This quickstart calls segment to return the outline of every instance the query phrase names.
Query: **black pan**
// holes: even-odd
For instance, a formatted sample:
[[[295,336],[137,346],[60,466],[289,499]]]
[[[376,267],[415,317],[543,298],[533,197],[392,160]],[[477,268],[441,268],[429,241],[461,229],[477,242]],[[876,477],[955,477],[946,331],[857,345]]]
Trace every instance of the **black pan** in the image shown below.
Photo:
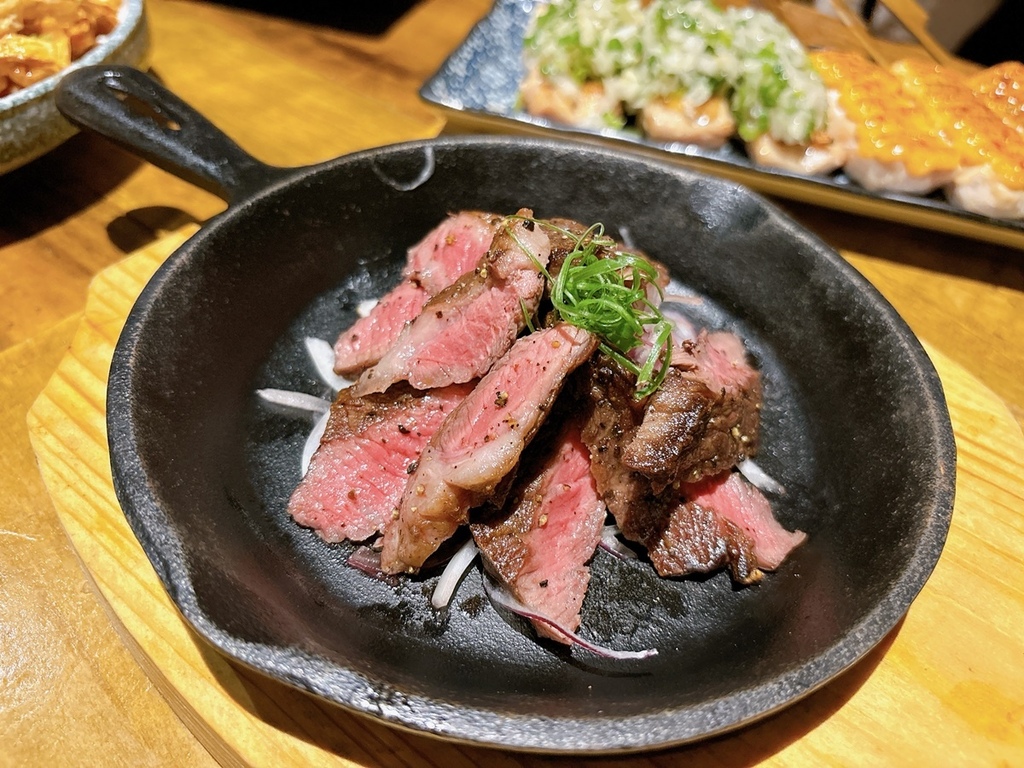
[[[551,140],[456,137],[378,148],[303,169],[276,169],[255,161],[148,77],[128,68],[92,68],[67,76],[57,99],[63,114],[229,200],[229,206],[175,253],[146,287],[126,323],[110,371],[107,408],[113,475],[120,504],[167,591],[194,629],[222,652],[252,668],[358,712],[422,732],[482,744],[543,751],[614,752],[683,743],[735,728],[790,704],[851,666],[895,627],[933,570],[948,530],[954,490],[955,448],[940,383],[921,346],[892,308],[840,257],[761,198],[740,187],[620,151]],[[305,335],[333,340],[361,299],[376,296],[394,281],[406,248],[453,210],[471,208],[511,213],[524,204],[540,215],[599,221],[669,265],[678,286],[704,299],[691,308],[701,322],[741,333],[765,378],[762,466],[788,489],[774,504],[783,524],[809,532],[809,541],[759,587],[736,589],[725,573],[702,579],[659,580],[645,561],[623,562],[598,552],[583,617],[585,634],[618,648],[657,647],[660,655],[641,661],[608,661],[535,639],[528,628],[490,607],[476,572],[466,577],[449,612],[437,615],[427,604],[432,574],[389,586],[344,565],[349,545],[328,545],[287,518],[284,504],[299,478],[299,454],[310,423],[266,408],[254,394],[260,386],[327,394],[301,348]]]

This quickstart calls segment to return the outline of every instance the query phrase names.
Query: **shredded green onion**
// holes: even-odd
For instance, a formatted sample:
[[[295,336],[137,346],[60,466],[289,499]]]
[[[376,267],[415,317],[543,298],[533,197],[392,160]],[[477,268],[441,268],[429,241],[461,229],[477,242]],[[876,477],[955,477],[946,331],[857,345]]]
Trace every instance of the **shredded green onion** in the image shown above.
[[[580,235],[561,228],[548,221],[528,219],[534,223],[559,232],[575,241],[574,249],[568,253],[558,274],[554,277],[535,258],[538,267],[548,280],[551,304],[559,319],[595,334],[600,338],[600,349],[637,378],[635,399],[643,399],[656,391],[663,381],[670,366],[672,325],[648,296],[648,287],[653,285],[661,296],[661,289],[657,282],[658,272],[650,262],[637,254],[620,249],[615,241],[605,235],[603,224],[597,223]],[[649,353],[640,365],[628,355],[633,349],[650,344]],[[530,253],[511,228],[505,228],[525,252]]]

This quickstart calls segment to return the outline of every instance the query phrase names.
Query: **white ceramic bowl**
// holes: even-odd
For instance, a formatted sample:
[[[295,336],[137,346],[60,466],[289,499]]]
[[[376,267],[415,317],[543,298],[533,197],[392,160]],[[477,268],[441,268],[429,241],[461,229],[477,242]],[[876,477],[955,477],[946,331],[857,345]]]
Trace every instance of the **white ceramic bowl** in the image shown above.
[[[55,89],[65,73],[87,65],[100,64],[125,64],[136,66],[143,64],[149,49],[149,32],[144,9],[144,0],[122,0],[117,26],[108,35],[102,36],[94,47],[64,70],[29,87],[0,98],[0,173],[6,173],[50,151],[72,136],[77,131],[57,110],[54,98]]]

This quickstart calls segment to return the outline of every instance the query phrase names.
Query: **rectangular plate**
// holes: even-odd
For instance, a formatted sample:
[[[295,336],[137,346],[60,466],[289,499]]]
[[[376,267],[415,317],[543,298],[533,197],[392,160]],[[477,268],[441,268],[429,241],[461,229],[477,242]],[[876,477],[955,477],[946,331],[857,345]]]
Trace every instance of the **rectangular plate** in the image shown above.
[[[452,125],[476,129],[566,137],[624,147],[732,180],[767,194],[1024,249],[1024,222],[995,219],[963,211],[945,202],[940,196],[921,197],[891,193],[873,193],[858,186],[841,172],[815,178],[786,171],[759,167],[750,162],[740,143],[729,143],[714,151],[691,145],[653,141],[632,130],[595,130],[576,128],[527,114],[518,104],[518,88],[523,75],[522,42],[527,23],[536,0],[496,0],[494,7],[419,91],[423,100],[445,109]]]

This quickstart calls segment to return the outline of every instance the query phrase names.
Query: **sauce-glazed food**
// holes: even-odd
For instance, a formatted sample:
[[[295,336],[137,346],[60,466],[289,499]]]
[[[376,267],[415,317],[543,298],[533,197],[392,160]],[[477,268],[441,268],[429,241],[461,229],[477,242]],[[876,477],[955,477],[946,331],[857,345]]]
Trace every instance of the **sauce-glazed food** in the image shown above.
[[[537,5],[524,40],[525,78],[521,87],[521,101],[527,112],[568,124],[593,128],[634,128],[655,140],[719,147],[727,141],[741,141],[751,162],[807,175],[844,170],[848,177],[870,191],[919,195],[942,194],[953,206],[994,218],[1024,219],[1024,124],[1021,101],[1024,90],[1024,65],[1010,61],[969,77],[921,60],[904,60],[885,68],[853,52],[823,50],[807,53],[789,31],[767,11],[732,7],[722,10],[706,0],[558,0]]]
[[[332,542],[347,540],[368,544],[359,554],[383,574],[412,574],[424,568],[449,539],[468,536],[481,553],[506,606],[515,605],[546,637],[574,643],[595,549],[610,536],[606,518],[626,540],[646,550],[653,568],[664,577],[728,569],[738,584],[753,584],[779,565],[805,534],[787,531],[774,519],[768,499],[737,470],[757,452],[762,399],[760,374],[749,364],[742,340],[729,332],[698,330],[662,311],[667,269],[604,235],[602,229],[567,220],[536,220],[526,208],[511,217],[469,211],[453,214],[409,251],[403,281],[337,340],[335,369],[359,377],[331,406],[323,437],[288,505],[292,517]],[[354,365],[351,350],[356,343],[377,351]],[[413,289],[429,294],[412,302],[402,299]]]
[[[95,46],[99,36],[109,33],[116,26],[120,0],[0,0],[0,97],[29,86],[61,71]]]

